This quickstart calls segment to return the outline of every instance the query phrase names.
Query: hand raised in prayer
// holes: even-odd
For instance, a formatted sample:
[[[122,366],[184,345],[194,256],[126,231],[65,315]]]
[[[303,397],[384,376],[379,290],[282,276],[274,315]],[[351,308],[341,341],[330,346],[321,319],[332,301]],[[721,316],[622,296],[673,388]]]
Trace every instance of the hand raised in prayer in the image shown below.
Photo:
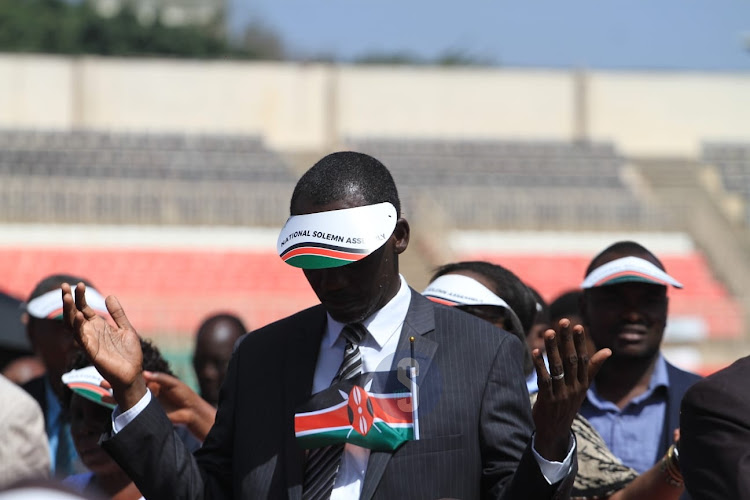
[[[100,316],[85,302],[85,285],[79,282],[75,289],[75,299],[69,284],[62,284],[63,304],[63,319],[73,330],[76,340],[86,352],[99,372],[111,385],[115,399],[124,412],[138,402],[146,392],[146,386],[142,373],[142,354],[139,337],[127,318],[116,297],[110,296],[105,299],[106,307],[117,326],[113,326]]]
[[[203,399],[186,384],[177,378],[165,373],[144,371],[143,374],[149,389],[157,398],[172,423],[185,425],[194,436],[203,442],[215,421],[216,409],[209,403]]]
[[[535,448],[540,455],[549,461],[562,461],[567,454],[569,447],[570,431],[572,422],[584,399],[589,386],[603,363],[611,354],[611,349],[602,349],[590,357],[587,351],[585,331],[581,325],[571,326],[569,319],[561,319],[556,332],[550,328],[543,334],[550,368],[548,372],[540,351],[536,348],[532,354],[538,377],[539,394],[532,411],[536,429]]]

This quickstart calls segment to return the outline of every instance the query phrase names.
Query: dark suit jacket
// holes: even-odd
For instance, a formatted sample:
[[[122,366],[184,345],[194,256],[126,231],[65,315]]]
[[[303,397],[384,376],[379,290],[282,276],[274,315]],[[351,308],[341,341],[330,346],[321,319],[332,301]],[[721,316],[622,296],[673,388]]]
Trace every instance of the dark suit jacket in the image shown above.
[[[467,314],[434,304],[412,290],[411,303],[400,337],[394,365],[409,354],[409,336],[415,336],[415,357],[420,361],[420,441],[410,441],[394,452],[371,452],[360,498],[392,499],[479,498],[531,499],[564,496],[570,489],[575,470],[561,484],[550,486],[544,479],[528,445],[533,428],[522,366],[522,344],[513,336]],[[102,444],[130,475],[146,498],[301,498],[305,455],[295,441],[293,419],[296,408],[310,397],[317,356],[326,321],[326,311],[319,305],[262,328],[246,338],[235,352],[223,387],[215,425],[193,459],[172,435],[165,415],[153,402],[123,430]]]
[[[750,357],[745,357],[726,368],[697,383],[688,390],[682,402],[680,452],[680,463],[687,489],[694,499],[728,499],[737,500],[750,499],[750,383]]]
[[[686,392],[690,387],[701,379],[699,375],[679,369],[667,362],[667,370],[669,382],[669,386],[666,410],[663,430],[657,457],[659,460],[663,456],[674,441],[673,436],[674,430],[680,427],[680,406],[682,399]]]

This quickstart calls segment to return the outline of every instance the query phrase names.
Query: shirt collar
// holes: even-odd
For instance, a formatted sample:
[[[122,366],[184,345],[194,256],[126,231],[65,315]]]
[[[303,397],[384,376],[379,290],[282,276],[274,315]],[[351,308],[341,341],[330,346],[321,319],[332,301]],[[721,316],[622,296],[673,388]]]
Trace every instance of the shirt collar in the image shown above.
[[[379,347],[383,346],[399,328],[403,324],[410,305],[411,295],[409,287],[404,277],[399,274],[400,282],[399,291],[388,303],[362,322],[369,332],[371,337]],[[344,324],[337,321],[327,313],[327,327],[323,344],[331,348],[340,337]]]
[[[654,369],[654,371],[649,382],[649,391],[652,391],[662,386],[669,388],[669,381],[666,361],[660,351]]]
[[[655,363],[654,370],[650,378],[647,390],[642,394],[637,396],[631,400],[629,404],[638,404],[649,397],[660,387],[665,387],[668,392],[669,388],[669,381],[666,361],[661,352],[659,352]],[[600,398],[597,391],[595,382],[592,381],[587,392],[587,401],[599,409],[604,409],[608,407],[614,407],[613,403]]]

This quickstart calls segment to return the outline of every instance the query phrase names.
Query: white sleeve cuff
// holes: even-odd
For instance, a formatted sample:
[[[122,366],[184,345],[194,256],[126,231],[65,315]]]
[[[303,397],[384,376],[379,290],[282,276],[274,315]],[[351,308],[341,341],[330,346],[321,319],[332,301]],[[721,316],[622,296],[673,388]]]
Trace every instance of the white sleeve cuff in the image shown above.
[[[558,482],[567,476],[571,472],[572,466],[572,457],[576,447],[576,443],[572,433],[569,440],[569,451],[563,462],[549,461],[544,458],[536,451],[535,442],[535,432],[532,438],[532,451],[543,475],[550,485]]]
[[[121,413],[119,405],[114,408],[112,415],[112,422],[113,434],[116,434],[124,428],[142,412],[151,401],[151,394],[148,388],[146,394],[140,399],[138,403],[123,413]]]

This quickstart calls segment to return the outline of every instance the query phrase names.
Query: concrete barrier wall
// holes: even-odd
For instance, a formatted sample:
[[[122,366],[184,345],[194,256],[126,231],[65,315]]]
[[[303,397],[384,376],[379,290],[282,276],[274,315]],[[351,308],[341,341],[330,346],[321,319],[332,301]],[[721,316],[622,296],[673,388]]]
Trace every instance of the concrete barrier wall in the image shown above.
[[[593,72],[588,79],[588,100],[590,131],[592,139],[615,141],[622,150],[632,154],[649,154],[699,156],[702,141],[750,141],[750,74],[650,73],[605,73]]]
[[[572,139],[573,111],[573,81],[570,74],[563,72],[479,69],[352,67],[344,67],[340,72],[338,83],[339,111],[338,116],[339,134],[344,137],[443,138],[461,139],[528,138],[555,140],[568,140]]]
[[[83,99],[79,125],[85,127],[125,130],[181,131],[203,133],[229,133],[256,134],[264,136],[271,146],[296,149],[317,148],[323,140],[323,104],[321,100],[326,74],[323,67],[273,64],[250,64],[231,62],[191,62],[168,60],[151,60],[86,59],[83,64],[79,82]]]
[[[73,65],[70,59],[40,56],[17,56],[1,55],[0,60],[0,126],[16,128],[69,128],[73,122],[73,101],[72,97],[73,79]]]
[[[591,139],[613,141],[627,155],[697,155],[703,140],[750,141],[750,74],[671,73],[667,72],[586,72],[580,79],[574,71],[519,69],[334,66],[314,64],[232,62],[0,55],[0,128],[87,128],[132,131],[258,134],[273,148],[290,151],[325,150],[353,137],[570,140],[583,134]]]

